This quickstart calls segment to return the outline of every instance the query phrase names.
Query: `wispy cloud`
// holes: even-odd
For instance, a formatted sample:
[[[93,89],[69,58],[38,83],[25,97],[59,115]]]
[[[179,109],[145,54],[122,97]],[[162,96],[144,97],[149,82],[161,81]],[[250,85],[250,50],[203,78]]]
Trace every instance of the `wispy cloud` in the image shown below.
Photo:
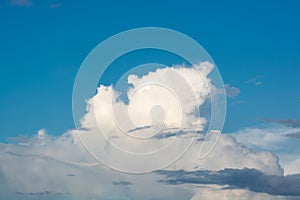
[[[230,86],[229,84],[225,84],[225,88],[226,94],[229,98],[233,98],[237,97],[240,93],[240,89],[234,86]]]
[[[299,127],[300,129],[300,119],[275,119],[265,118],[261,120],[265,122],[277,123],[290,127],[297,128]]]
[[[298,119],[275,119],[265,118],[267,119],[262,119],[262,121],[267,122],[273,123],[277,123],[294,129],[290,129],[294,131],[291,131],[286,133],[283,135],[289,137],[293,138],[300,139],[300,129],[299,131],[300,125],[300,120]]]
[[[53,3],[49,4],[49,7],[55,9],[55,8],[59,8],[62,7],[62,3]]]
[[[10,0],[9,2],[11,5],[23,7],[28,7],[33,5],[33,2],[29,0]]]
[[[263,84],[262,80],[263,76],[262,75],[258,75],[246,81],[246,83],[255,85],[256,86]]]

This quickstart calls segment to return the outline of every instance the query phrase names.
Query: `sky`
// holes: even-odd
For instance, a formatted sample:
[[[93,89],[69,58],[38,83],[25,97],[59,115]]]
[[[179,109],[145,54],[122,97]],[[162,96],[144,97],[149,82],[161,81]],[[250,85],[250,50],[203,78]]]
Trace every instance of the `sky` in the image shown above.
[[[205,1],[173,2],[169,1],[159,2],[146,2],[132,1],[128,3],[111,1],[71,2],[38,1],[28,5],[15,5],[7,1],[1,1],[0,40],[1,64],[1,101],[0,128],[2,141],[7,137],[21,134],[30,135],[41,128],[45,128],[52,134],[61,134],[66,130],[74,127],[72,116],[71,102],[72,88],[76,73],[87,54],[98,44],[109,37],[122,31],[139,27],[155,26],[173,29],[188,35],[200,43],[212,57],[219,69],[225,82],[240,89],[240,95],[231,101],[228,108],[225,130],[231,132],[251,125],[255,125],[263,118],[274,118],[278,119],[293,118],[299,118],[299,112],[294,112],[300,107],[299,80],[298,76],[299,72],[300,59],[298,55],[299,50],[299,3],[295,1],[284,2],[276,1],[248,1],[244,2],[236,1],[225,2]]]
[[[276,193],[276,186],[268,191],[259,191],[258,187],[247,182],[230,182],[230,178],[234,179],[237,172],[243,177],[254,176],[263,173],[272,184],[274,180],[282,181],[294,185],[300,171],[298,167],[300,163],[298,147],[299,143],[300,97],[300,55],[300,15],[299,10],[300,2],[295,0],[283,1],[278,0],[250,1],[121,1],[11,0],[1,0],[0,5],[0,138],[3,162],[9,160],[13,166],[16,162],[10,156],[17,155],[23,159],[23,164],[29,169],[35,166],[45,167],[49,163],[55,170],[63,169],[68,179],[74,175],[79,181],[81,176],[98,177],[105,176],[108,181],[113,177],[122,177],[113,179],[120,188],[119,194],[133,195],[139,189],[136,183],[147,180],[155,192],[154,180],[159,180],[163,187],[174,189],[174,193],[182,194],[180,184],[194,184],[192,177],[207,177],[205,183],[218,185],[203,191],[199,188],[192,188],[193,194],[188,191],[191,199],[196,199],[219,191],[218,195],[243,195],[247,199],[263,198],[254,195],[280,195],[300,195],[298,189]],[[98,175],[95,166],[88,172],[76,165],[61,162],[64,158],[57,157],[56,147],[61,150],[72,143],[76,127],[73,120],[72,107],[72,93],[76,75],[84,59],[99,43],[120,32],[141,27],[161,27],[176,30],[189,36],[201,44],[211,57],[222,76],[227,94],[227,111],[223,133],[227,133],[222,141],[217,153],[213,154],[211,160],[220,158],[218,152],[227,152],[226,143],[233,146],[233,152],[248,152],[243,155],[236,153],[237,157],[246,157],[240,166],[236,164],[230,165],[231,158],[226,159],[221,165],[200,163],[182,164],[145,178],[128,177],[103,170]],[[115,91],[110,87],[127,71],[140,64],[159,61],[169,66],[182,64],[182,58],[165,52],[147,50],[134,52],[115,61],[99,80],[99,89],[89,98],[104,101],[107,91]],[[21,188],[20,195],[37,194],[55,198],[65,192],[51,193],[60,187],[47,184],[50,176],[39,169],[38,172],[31,171],[32,176],[43,177],[44,185],[51,187],[51,191],[37,185],[33,192],[21,184],[12,186],[9,190],[16,192],[15,188]],[[97,110],[97,103],[87,102],[91,107],[83,117],[82,127],[89,129],[93,127],[94,120],[89,116],[93,109]],[[0,174],[8,180],[16,173],[21,173],[20,169],[10,169],[8,164]],[[22,155],[22,147],[8,145],[12,141],[31,145],[30,153]],[[249,164],[247,154],[258,159],[252,163],[268,162],[273,164],[269,171],[267,164]],[[44,139],[51,156],[43,154],[40,145]],[[38,163],[27,162],[26,157],[33,154],[38,156],[33,159]],[[154,71],[154,79],[159,81],[162,71]],[[115,187],[100,183],[106,192]],[[66,191],[77,196],[76,190],[70,186]],[[66,152],[79,151],[77,146],[67,148]],[[131,83],[137,88],[141,80],[137,79]],[[110,155],[118,160],[120,155],[112,151]],[[169,126],[175,128],[174,120],[170,117]],[[83,159],[81,153],[74,159],[78,162]],[[139,121],[140,126],[148,126],[147,121]],[[230,185],[221,192],[218,186]],[[41,164],[38,157],[48,157]],[[69,183],[64,179],[59,179],[58,183]],[[217,178],[209,172],[218,171]],[[238,141],[248,147],[239,147]],[[231,192],[230,187],[241,188]],[[187,80],[193,80],[192,76],[186,75]],[[154,140],[153,147],[161,143]],[[78,174],[67,172],[70,168]],[[131,108],[138,111],[138,104]],[[262,153],[255,153],[248,149],[253,149]],[[191,170],[193,165],[199,171]],[[96,180],[91,178],[92,183],[97,184]],[[241,185],[247,185],[247,192]],[[108,126],[107,130],[115,130]],[[279,168],[285,168],[283,173]],[[282,180],[280,175],[286,175]],[[266,199],[274,197],[263,196]],[[89,189],[83,187],[84,192]]]

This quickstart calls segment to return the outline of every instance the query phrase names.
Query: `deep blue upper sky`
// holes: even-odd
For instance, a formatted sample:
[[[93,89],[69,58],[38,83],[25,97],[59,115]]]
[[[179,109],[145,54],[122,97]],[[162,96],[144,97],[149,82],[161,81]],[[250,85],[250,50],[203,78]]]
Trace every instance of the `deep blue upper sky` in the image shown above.
[[[72,116],[72,89],[77,70],[85,57],[98,43],[115,34],[128,29],[139,27],[152,26],[170,28],[186,34],[198,41],[208,52],[214,60],[223,76],[224,82],[240,88],[241,92],[239,96],[229,101],[225,131],[233,131],[240,128],[258,124],[261,118],[300,118],[300,77],[300,46],[300,1],[284,1],[280,0],[260,1],[132,1],[100,1],[32,0],[32,6],[12,5],[9,0],[3,0],[0,4],[0,120],[0,141],[7,137],[17,136],[22,134],[31,135],[41,128],[45,128],[50,134],[58,135],[74,127]],[[263,83],[257,86],[250,80],[256,77]]]

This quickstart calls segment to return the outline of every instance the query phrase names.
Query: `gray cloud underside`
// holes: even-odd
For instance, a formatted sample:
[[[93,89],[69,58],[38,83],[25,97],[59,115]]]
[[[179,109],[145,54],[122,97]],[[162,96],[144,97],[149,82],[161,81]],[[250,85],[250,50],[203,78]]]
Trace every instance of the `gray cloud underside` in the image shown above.
[[[295,132],[287,134],[286,135],[286,136],[298,139],[300,139],[300,132]]]
[[[268,175],[254,169],[226,169],[218,171],[210,171],[206,170],[196,171],[190,172],[182,170],[174,171],[158,171],[158,173],[166,176],[166,180],[160,180],[161,182],[165,182],[172,185],[185,184],[214,184],[224,186],[224,189],[229,188],[247,189],[254,192],[262,193],[266,193],[271,195],[290,196],[300,196],[300,174],[284,176]]]

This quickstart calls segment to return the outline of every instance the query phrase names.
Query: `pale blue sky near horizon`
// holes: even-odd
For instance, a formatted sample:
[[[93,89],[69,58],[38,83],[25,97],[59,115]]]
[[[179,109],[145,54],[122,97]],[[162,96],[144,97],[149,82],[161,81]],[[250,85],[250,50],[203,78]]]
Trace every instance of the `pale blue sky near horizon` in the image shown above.
[[[193,38],[203,46],[214,60],[222,75],[225,83],[240,89],[240,95],[228,101],[227,117],[224,132],[231,132],[242,128],[259,125],[262,118],[283,119],[300,119],[300,99],[299,80],[300,68],[300,24],[299,1],[212,1],[128,1],[68,1],[64,0],[58,1],[47,0],[43,1],[13,1],[17,2],[31,2],[31,4],[12,4],[10,0],[0,2],[0,64],[1,68],[0,79],[0,141],[4,141],[9,137],[14,137],[20,135],[34,135],[40,128],[45,128],[49,134],[59,135],[74,127],[72,115],[72,90],[75,77],[81,63],[90,51],[102,41],[115,34],[129,29],[149,26],[170,28],[183,33]],[[121,73],[116,67],[112,77]],[[140,56],[136,60],[143,61],[146,57]]]

